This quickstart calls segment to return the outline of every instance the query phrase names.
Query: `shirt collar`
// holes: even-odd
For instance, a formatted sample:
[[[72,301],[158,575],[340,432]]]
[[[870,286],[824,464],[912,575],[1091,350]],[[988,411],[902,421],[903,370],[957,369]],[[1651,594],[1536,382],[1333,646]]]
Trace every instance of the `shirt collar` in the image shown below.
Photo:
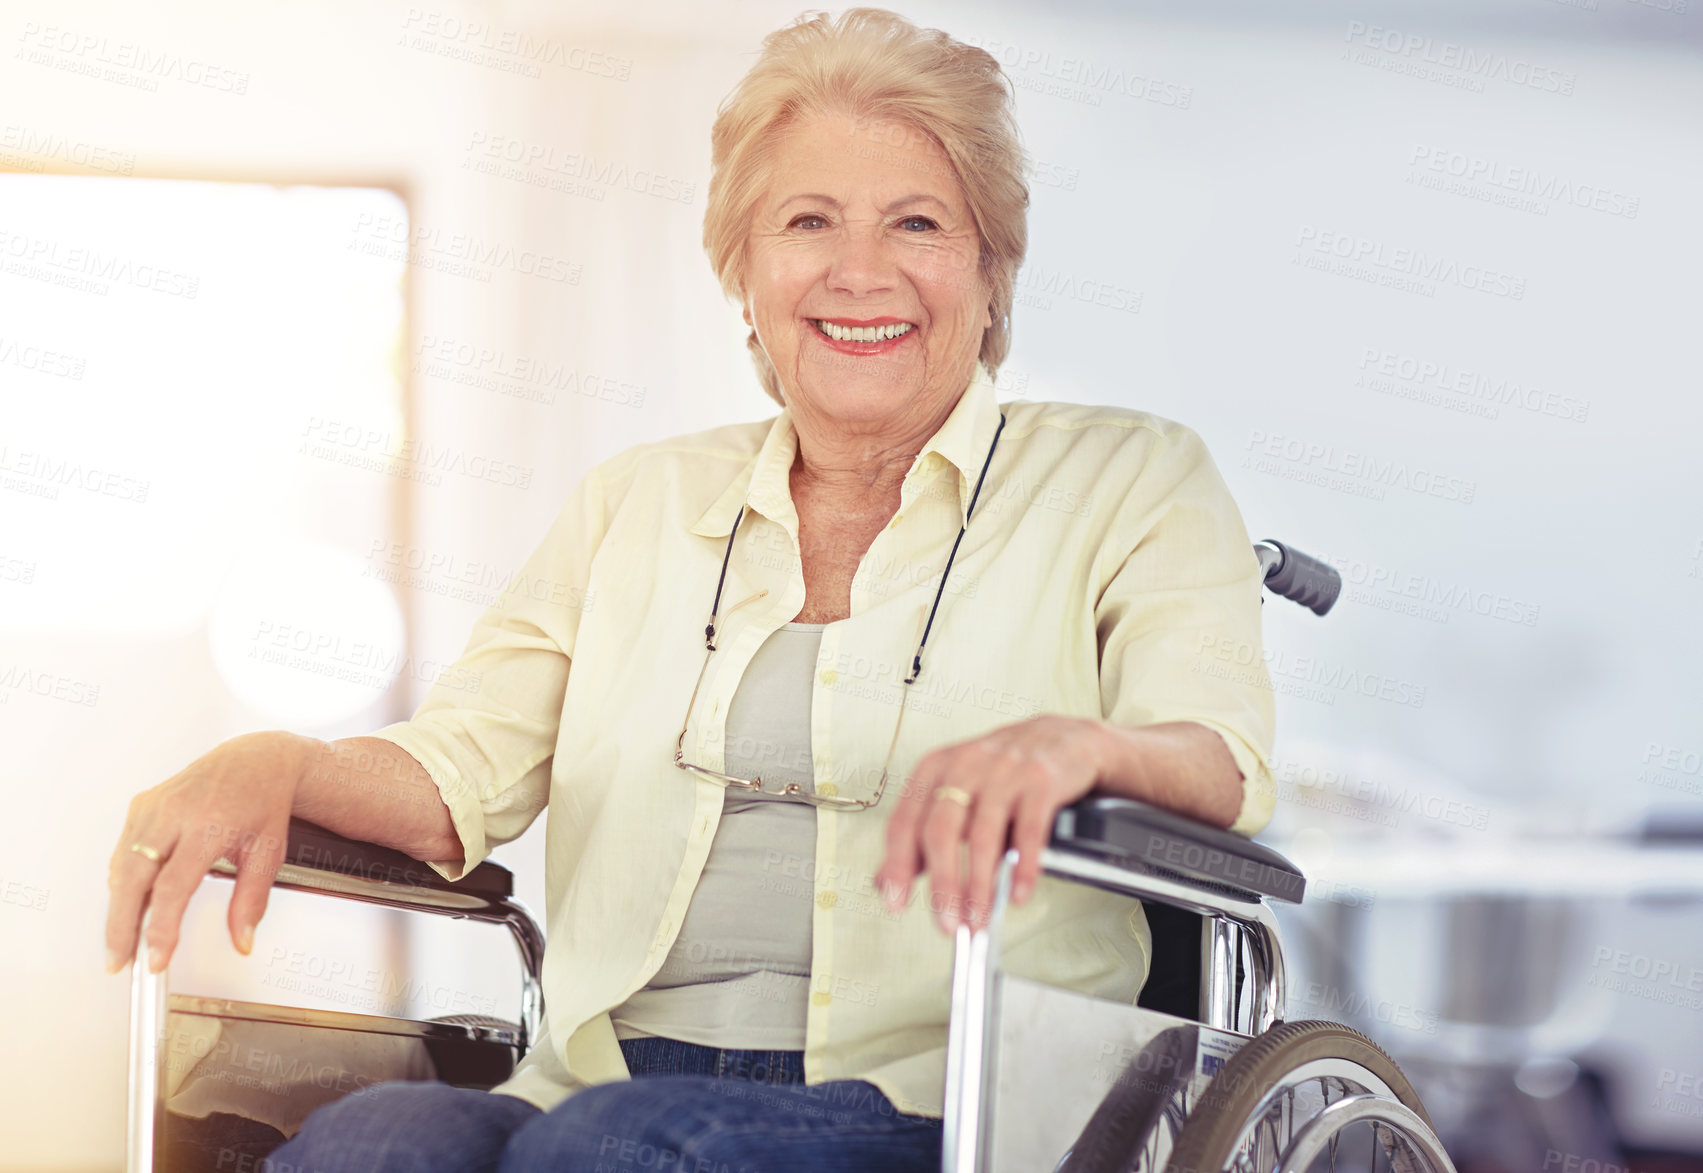
[[[971,497],[1001,417],[993,381],[979,361],[968,385],[942,425],[923,447],[907,474],[901,492],[901,508],[907,506],[942,460],[957,471],[961,523],[966,524]],[[783,409],[772,423],[760,449],[694,524],[691,533],[708,537],[728,537],[743,505],[795,531],[797,520],[790,493],[790,471],[797,453],[797,436],[789,409]]]

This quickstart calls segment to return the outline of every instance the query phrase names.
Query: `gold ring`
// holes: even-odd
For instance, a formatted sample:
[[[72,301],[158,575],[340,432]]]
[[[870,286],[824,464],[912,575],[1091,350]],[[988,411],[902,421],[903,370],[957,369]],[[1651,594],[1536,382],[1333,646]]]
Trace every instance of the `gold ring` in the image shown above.
[[[973,804],[973,795],[959,787],[951,786],[936,788],[934,792],[935,798],[955,803],[967,809]]]
[[[160,851],[143,843],[137,842],[129,845],[129,850],[141,855],[153,863],[158,864],[162,862],[164,857]]]

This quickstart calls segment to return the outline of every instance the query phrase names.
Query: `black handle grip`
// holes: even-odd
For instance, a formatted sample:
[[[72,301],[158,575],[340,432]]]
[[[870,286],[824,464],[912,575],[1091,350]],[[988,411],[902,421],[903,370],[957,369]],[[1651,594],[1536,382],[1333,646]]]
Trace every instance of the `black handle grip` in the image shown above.
[[[1325,615],[1338,599],[1341,588],[1341,577],[1337,570],[1328,564],[1274,539],[1265,539],[1266,543],[1282,552],[1282,560],[1267,572],[1266,587],[1275,593],[1309,608],[1319,615]]]
[[[513,897],[513,876],[507,869],[489,860],[480,863],[459,881],[449,882],[427,865],[393,849],[347,839],[298,817],[291,817],[285,862],[296,866],[430,890],[460,892],[500,901]]]

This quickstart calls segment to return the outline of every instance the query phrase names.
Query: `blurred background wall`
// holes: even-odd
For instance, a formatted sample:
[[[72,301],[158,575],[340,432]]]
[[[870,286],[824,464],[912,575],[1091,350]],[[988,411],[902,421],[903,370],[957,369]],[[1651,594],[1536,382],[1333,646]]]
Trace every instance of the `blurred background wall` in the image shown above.
[[[1683,849],[1658,858],[1665,894],[1625,882],[1650,820],[1703,811],[1703,398],[1697,354],[1703,194],[1703,17],[1695,0],[1520,0],[1414,3],[922,3],[900,11],[994,52],[1011,73],[1032,166],[1031,236],[1004,396],[1120,404],[1184,421],[1205,436],[1255,533],[1289,539],[1340,566],[1346,595],[1329,619],[1268,606],[1265,655],[1279,696],[1282,811],[1267,838],[1312,869],[1320,912],[1296,929],[1299,1017],[1363,1014],[1373,1033],[1424,1051],[1448,1024],[1496,1014],[1445,980],[1466,966],[1494,976],[1521,959],[1563,988],[1606,975],[1623,955],[1699,973],[1696,869]],[[126,986],[100,967],[105,865],[129,798],[236,732],[281,726],[330,738],[406,717],[589,465],[637,442],[771,414],[699,246],[712,113],[768,33],[798,13],[785,3],[551,1],[257,5],[0,0],[0,788],[0,930],[9,1063],[0,1085],[0,1166],[105,1170],[122,1162]],[[1575,1058],[1612,1036],[1622,1115],[1649,1149],[1696,1150],[1703,1037],[1698,1001],[1617,993],[1578,1040],[1543,1044]],[[1481,863],[1471,900],[1561,900],[1574,911],[1553,950],[1487,960],[1483,942],[1511,939],[1438,902],[1447,858]],[[542,906],[535,835],[499,853]],[[1438,966],[1386,1016],[1377,983]],[[1376,968],[1342,969],[1348,921],[1358,923]],[[1561,988],[1540,1017],[1574,1013]],[[1530,1040],[1496,1061],[1517,1074]]]

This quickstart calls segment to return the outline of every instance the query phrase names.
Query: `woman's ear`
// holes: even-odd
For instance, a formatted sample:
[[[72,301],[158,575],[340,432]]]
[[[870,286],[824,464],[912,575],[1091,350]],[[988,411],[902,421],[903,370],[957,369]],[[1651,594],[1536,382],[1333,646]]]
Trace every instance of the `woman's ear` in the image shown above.
[[[747,326],[754,327],[750,303],[746,301],[743,306],[742,313],[743,320]]]

